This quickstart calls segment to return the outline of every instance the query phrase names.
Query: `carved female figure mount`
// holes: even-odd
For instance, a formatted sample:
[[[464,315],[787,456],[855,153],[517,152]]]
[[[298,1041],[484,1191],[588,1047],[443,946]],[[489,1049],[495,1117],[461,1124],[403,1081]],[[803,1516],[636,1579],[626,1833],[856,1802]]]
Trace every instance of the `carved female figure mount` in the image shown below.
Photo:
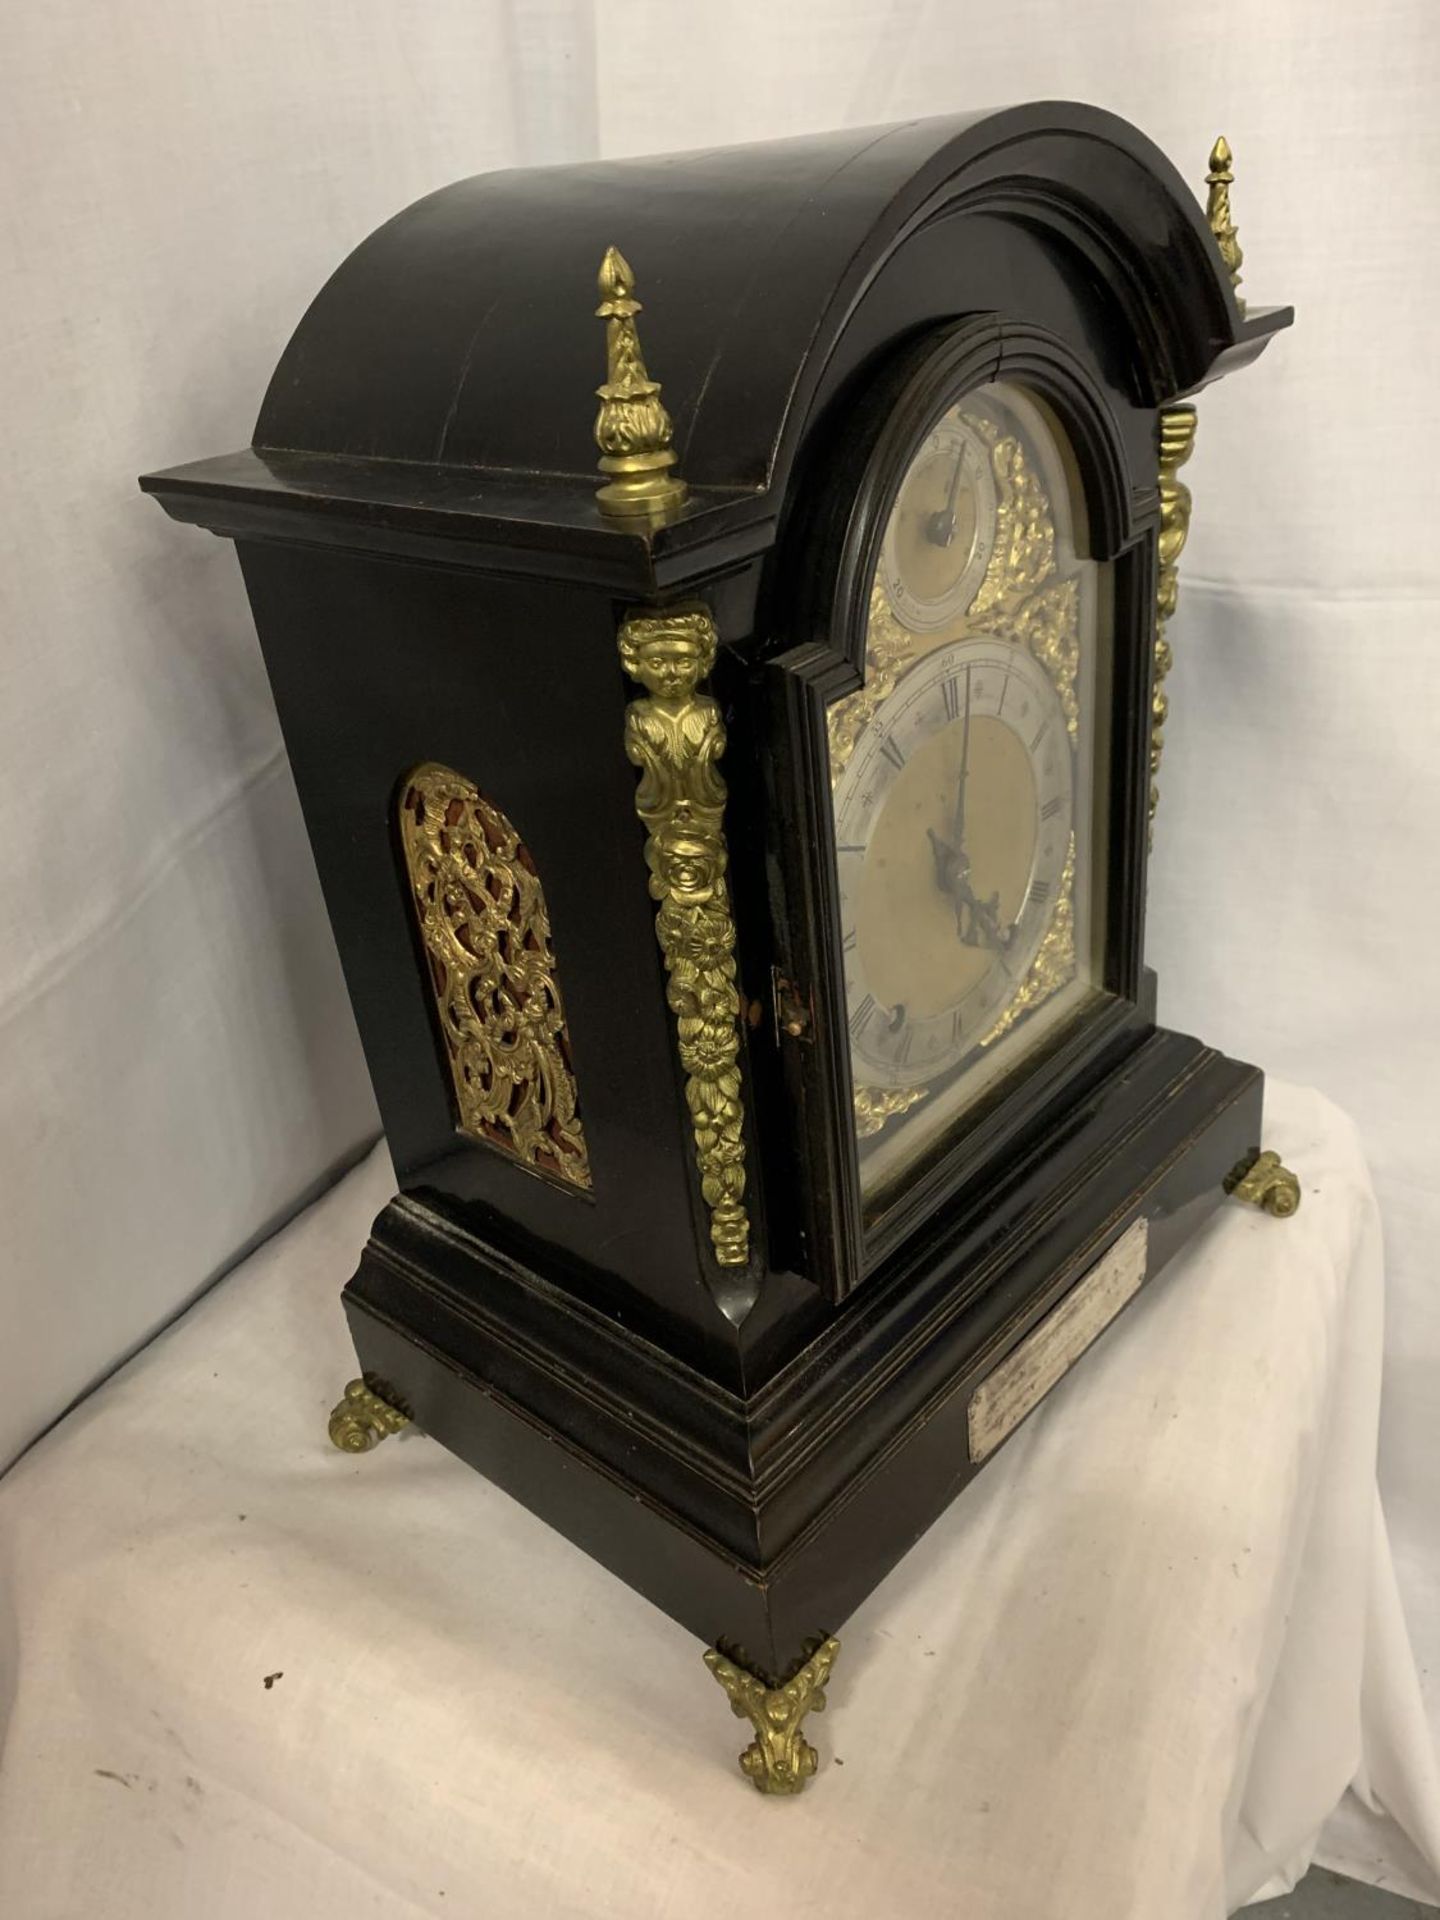
[[[656,931],[668,974],[667,1001],[674,1015],[703,1196],[710,1211],[710,1234],[716,1260],[721,1266],[744,1266],[749,1252],[739,1060],[740,1000],[736,983],[735,932],[726,889],[727,855],[722,823],[727,791],[719,767],[726,736],[718,704],[696,688],[714,665],[718,637],[707,608],[695,606],[627,616],[618,635],[621,664],[647,691],[626,709],[625,751],[641,773],[634,802],[646,829],[650,895],[657,901]]]

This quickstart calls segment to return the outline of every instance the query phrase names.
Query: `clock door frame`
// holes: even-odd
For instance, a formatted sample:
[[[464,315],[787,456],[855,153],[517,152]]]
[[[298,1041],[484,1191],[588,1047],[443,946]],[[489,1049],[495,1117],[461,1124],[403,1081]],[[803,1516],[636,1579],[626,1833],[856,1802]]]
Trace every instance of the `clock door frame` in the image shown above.
[[[1088,1090],[1154,1028],[1143,963],[1158,495],[1153,472],[1136,489],[1104,385],[1078,350],[1048,331],[984,313],[932,331],[893,352],[827,409],[801,483],[801,507],[776,556],[776,631],[793,641],[760,668],[774,948],[775,1025],[788,1111],[790,1157],[778,1185],[792,1203],[773,1211],[789,1262],[838,1304],[979,1179],[1000,1184],[1062,1128]],[[902,473],[924,431],[961,394],[1000,380],[1023,387],[1054,409],[1073,451],[1085,503],[1086,555],[1109,567],[1112,614],[1107,872],[1104,900],[1105,999],[985,1100],[947,1145],[940,1140],[875,1219],[867,1221],[854,1128],[826,715],[832,702],[863,685],[867,605],[884,531]]]

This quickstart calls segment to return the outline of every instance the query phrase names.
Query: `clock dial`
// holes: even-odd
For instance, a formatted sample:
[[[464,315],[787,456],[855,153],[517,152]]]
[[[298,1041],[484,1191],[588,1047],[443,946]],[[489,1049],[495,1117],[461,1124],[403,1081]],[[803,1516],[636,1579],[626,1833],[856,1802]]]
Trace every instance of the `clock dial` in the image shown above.
[[[1104,957],[1092,951],[1099,885],[1095,716],[1108,655],[1100,625],[1102,571],[1078,552],[1074,465],[1053,416],[1021,389],[993,384],[953,403],[915,446],[894,495],[870,599],[864,687],[832,706],[828,716],[845,1007],[863,1190],[870,1201],[961,1127],[980,1097],[1036,1054],[1101,991]]]
[[[1044,671],[1029,654],[1000,639],[981,636],[944,646],[907,677],[876,724],[867,730],[844,772],[835,797],[848,1018],[855,1069],[870,1085],[924,1085],[951,1069],[988,1031],[1029,968],[1059,901],[1073,814],[1073,769],[1061,704]]]
[[[913,632],[931,632],[943,627],[970,604],[983,581],[994,544],[996,528],[995,488],[986,444],[956,411],[942,420],[927,437],[905,476],[887,528],[880,569],[884,591],[897,617]]]

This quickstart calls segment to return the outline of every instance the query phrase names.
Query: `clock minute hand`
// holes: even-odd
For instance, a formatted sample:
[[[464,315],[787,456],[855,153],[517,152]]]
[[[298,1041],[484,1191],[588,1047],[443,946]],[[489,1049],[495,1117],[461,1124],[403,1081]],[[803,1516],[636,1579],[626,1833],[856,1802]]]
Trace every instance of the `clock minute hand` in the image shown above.
[[[964,847],[966,781],[968,776],[971,692],[969,665],[966,669],[966,689],[959,782],[951,826],[946,837],[927,827],[935,869],[936,882],[941,891],[952,896],[957,912],[957,924],[963,901],[962,896],[970,893],[968,881],[969,862]]]
[[[942,888],[951,894],[955,912],[957,929],[963,944],[987,946],[1002,956],[1009,937],[999,924],[999,893],[984,901],[974,892],[970,862],[964,843],[972,696],[971,669],[967,664],[960,769],[952,835],[954,844],[951,848],[931,830],[930,837]]]
[[[967,664],[965,671],[965,699],[962,729],[962,742],[958,786],[952,834],[957,855],[964,855],[966,795],[970,741],[971,703],[971,667]]]

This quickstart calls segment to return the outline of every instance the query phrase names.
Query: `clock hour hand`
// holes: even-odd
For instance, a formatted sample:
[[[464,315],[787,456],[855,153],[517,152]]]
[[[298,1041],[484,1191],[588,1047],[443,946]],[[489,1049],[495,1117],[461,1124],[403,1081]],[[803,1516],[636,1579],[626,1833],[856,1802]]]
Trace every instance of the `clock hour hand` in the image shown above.
[[[999,892],[984,901],[976,894],[969,878],[969,860],[963,849],[953,848],[932,829],[927,829],[935,864],[937,884],[951,899],[958,933],[963,944],[971,946],[987,945],[1000,952],[1008,943],[1010,930],[999,927]]]
[[[999,892],[992,894],[988,900],[981,900],[967,885],[966,889],[970,931],[968,940],[963,930],[961,936],[966,944],[984,946],[999,954],[1003,954],[1009,942],[1010,932],[999,925]]]
[[[933,828],[926,828],[935,865],[936,882],[941,891],[948,893],[953,892],[954,882],[955,851],[946,840],[937,834]]]
[[[1000,926],[998,891],[985,900],[977,895],[970,881],[968,862],[962,858],[951,866],[949,890],[951,894],[958,934],[963,945],[974,947],[985,947],[1002,954],[1009,942],[1010,930]]]

